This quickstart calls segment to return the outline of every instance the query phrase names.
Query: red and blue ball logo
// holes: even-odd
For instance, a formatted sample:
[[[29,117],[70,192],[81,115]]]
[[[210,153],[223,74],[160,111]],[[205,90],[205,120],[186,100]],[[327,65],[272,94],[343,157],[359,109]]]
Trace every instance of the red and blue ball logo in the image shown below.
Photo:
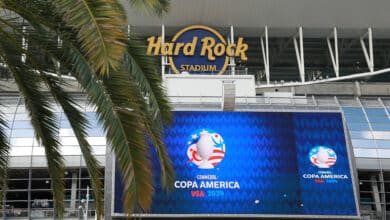
[[[213,130],[205,128],[201,128],[191,133],[187,140],[187,155],[189,159],[188,162],[195,165],[200,169],[212,169],[216,166],[224,159],[226,147],[222,136],[218,133]]]

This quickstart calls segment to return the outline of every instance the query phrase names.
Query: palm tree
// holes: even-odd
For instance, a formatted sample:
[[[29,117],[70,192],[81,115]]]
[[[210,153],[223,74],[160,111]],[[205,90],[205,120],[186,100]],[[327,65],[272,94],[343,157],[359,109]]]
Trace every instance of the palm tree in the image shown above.
[[[64,160],[59,150],[60,146],[58,139],[59,130],[56,116],[44,90],[49,91],[51,95],[62,108],[70,123],[78,142],[89,172],[96,201],[97,217],[103,216],[103,195],[98,162],[91,152],[91,147],[86,139],[88,122],[70,95],[63,90],[66,84],[61,78],[61,73],[68,72],[76,79],[87,96],[90,104],[95,106],[99,121],[104,129],[107,141],[115,155],[124,180],[124,198],[126,210],[130,213],[136,206],[146,210],[151,206],[153,189],[149,146],[146,139],[151,140],[159,158],[162,176],[162,185],[168,188],[174,177],[172,165],[162,141],[162,126],[170,121],[171,109],[163,90],[158,72],[157,64],[154,59],[145,55],[145,48],[139,40],[129,37],[126,33],[126,17],[121,4],[116,0],[0,0],[0,62],[14,80],[23,99],[38,141],[45,150],[53,195],[55,213],[60,219],[64,211]],[[0,186],[6,186],[7,165],[10,148],[4,130],[6,125],[4,115],[0,112]],[[142,6],[155,13],[160,14],[168,9],[169,4],[168,0],[128,0],[133,7]],[[28,47],[22,42],[28,42]]]

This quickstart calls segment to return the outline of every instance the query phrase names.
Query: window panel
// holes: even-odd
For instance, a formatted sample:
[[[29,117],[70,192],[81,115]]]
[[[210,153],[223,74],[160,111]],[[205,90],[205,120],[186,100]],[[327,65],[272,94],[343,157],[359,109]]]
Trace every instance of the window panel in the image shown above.
[[[368,131],[350,131],[351,140],[352,139],[373,139],[373,137],[372,132]]]
[[[16,109],[16,106],[8,106],[5,108],[1,108],[1,111],[4,113],[12,114],[15,113]]]
[[[8,181],[8,189],[11,190],[24,190],[28,188],[28,179],[10,179]],[[28,176],[26,177],[28,178]]]
[[[368,117],[368,120],[372,123],[385,123],[390,122],[390,121],[387,116],[385,117],[373,116],[375,117]]]
[[[105,135],[103,130],[99,127],[92,127],[88,129],[87,132],[89,137],[104,137]]]
[[[18,129],[16,128],[23,129],[32,129],[32,125],[31,125],[30,121],[25,121],[17,120],[19,121],[14,121],[13,128],[14,129]]]
[[[73,129],[60,128],[59,133],[60,136],[67,137],[74,137],[75,135],[73,131]]]
[[[357,148],[353,148],[355,157],[360,157],[364,158],[365,157],[372,158],[376,158],[378,157],[376,149],[369,149]]]
[[[32,129],[13,129],[12,132],[12,137],[30,137],[30,138],[34,137],[34,130]]]
[[[375,140],[363,139],[352,139],[352,144],[354,148],[376,148],[376,144]]]
[[[88,137],[87,139],[91,146],[92,145],[106,145],[106,142],[105,137]]]
[[[390,140],[390,131],[374,131],[372,132],[375,139],[379,139]]]
[[[353,115],[345,114],[345,118],[347,122],[355,122],[366,123],[367,121],[366,117],[363,115]]]
[[[383,108],[365,108],[366,113],[369,117],[376,116],[387,117],[387,116]]]
[[[37,189],[48,189],[48,191],[51,187],[51,182],[49,178],[45,179],[32,179],[31,184],[31,186],[32,190]]]
[[[390,158],[390,149],[378,149],[378,154],[380,158]]]
[[[16,121],[17,120],[25,120],[29,121],[30,119],[30,118],[27,113],[21,114],[23,113],[19,113],[14,115]]]
[[[345,114],[361,114],[365,115],[364,114],[361,107],[342,107],[342,111],[343,110]]]
[[[11,138],[10,142],[11,146],[16,146],[14,147],[23,146],[33,146],[33,144],[34,138]]]
[[[27,156],[31,155],[32,151],[32,147],[12,147],[10,151],[10,155],[13,156]]]
[[[71,128],[70,124],[68,120],[61,120],[60,123],[60,128]]]
[[[79,146],[62,146],[61,149],[61,153],[64,155],[81,155],[81,151]]]
[[[93,154],[96,155],[105,155],[106,151],[105,153],[106,149],[106,146],[92,146]]]
[[[378,131],[390,131],[390,123],[371,123],[372,129]]]
[[[40,155],[39,156],[45,155],[45,151],[44,147],[38,146],[34,146],[33,148],[33,152],[32,154],[36,156]]]
[[[60,140],[63,146],[78,146],[78,142],[76,138],[74,137],[61,137]]]
[[[390,148],[390,140],[376,140],[376,142],[378,146],[378,148]]]
[[[367,123],[347,123],[348,129],[352,131],[369,131],[370,129]]]
[[[10,171],[9,169],[8,175],[8,179],[28,179],[29,177],[29,173],[28,175],[29,170],[27,169],[11,169]]]

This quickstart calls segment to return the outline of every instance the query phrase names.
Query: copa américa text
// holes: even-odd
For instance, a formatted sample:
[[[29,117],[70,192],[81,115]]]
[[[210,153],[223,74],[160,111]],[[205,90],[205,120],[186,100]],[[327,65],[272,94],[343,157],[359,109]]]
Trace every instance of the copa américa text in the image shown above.
[[[201,40],[201,45],[200,56],[207,56],[208,60],[213,61],[219,56],[240,57],[241,60],[245,61],[248,59],[246,55],[246,51],[248,50],[248,44],[244,43],[242,37],[238,37],[237,44],[233,43],[227,44],[221,43],[217,43],[215,39],[211,37],[203,37]],[[198,37],[193,37],[192,41],[187,43],[179,42],[168,42],[162,43],[162,36],[158,37],[156,41],[156,36],[152,36],[147,39],[148,42],[147,53],[149,55],[178,56],[181,50],[185,56],[192,56],[195,54],[196,48],[198,41]]]

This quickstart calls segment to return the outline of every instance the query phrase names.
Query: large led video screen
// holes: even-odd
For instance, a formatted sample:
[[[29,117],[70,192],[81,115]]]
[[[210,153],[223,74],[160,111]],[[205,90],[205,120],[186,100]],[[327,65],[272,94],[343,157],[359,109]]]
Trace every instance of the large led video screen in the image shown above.
[[[358,216],[356,201],[356,194],[341,113],[337,112],[218,112],[202,111],[176,111],[171,125],[165,129],[164,140],[176,172],[176,179],[173,185],[174,190],[168,194],[160,188],[158,162],[153,165],[156,189],[151,210],[144,214],[167,215],[216,216],[220,215],[249,216],[277,215],[284,216],[335,216],[354,217]],[[114,213],[123,213],[122,200],[122,186],[120,174],[116,170]]]

